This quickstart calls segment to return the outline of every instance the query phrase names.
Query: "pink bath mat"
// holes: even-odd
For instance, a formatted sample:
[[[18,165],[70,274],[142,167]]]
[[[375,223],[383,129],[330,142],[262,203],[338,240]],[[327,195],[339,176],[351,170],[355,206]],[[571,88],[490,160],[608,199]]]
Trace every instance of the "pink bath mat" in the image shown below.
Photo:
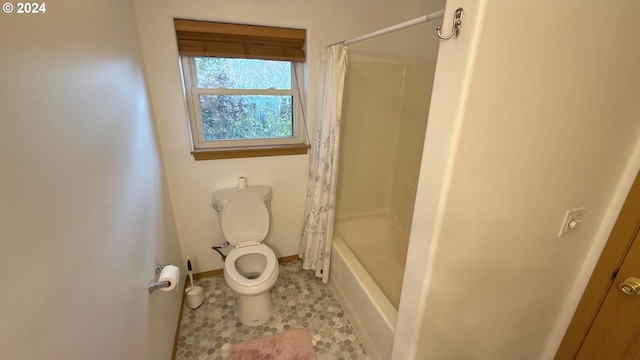
[[[230,354],[230,360],[317,360],[317,356],[314,350],[310,335],[305,329],[295,329],[261,338],[239,343],[232,347]]]

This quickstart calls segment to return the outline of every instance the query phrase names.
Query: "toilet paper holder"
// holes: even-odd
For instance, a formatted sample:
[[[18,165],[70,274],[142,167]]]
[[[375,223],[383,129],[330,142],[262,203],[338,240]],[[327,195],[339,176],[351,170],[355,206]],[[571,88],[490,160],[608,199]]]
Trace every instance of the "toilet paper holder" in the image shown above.
[[[155,268],[154,268],[156,275],[159,275],[164,267],[171,265],[172,264],[156,264]]]
[[[148,284],[148,289],[150,294],[154,292],[156,289],[165,288],[171,286],[171,285],[170,281],[156,282],[158,281],[150,281]]]
[[[155,281],[149,281],[148,286],[148,290],[150,294],[154,292],[156,290],[162,288],[170,287],[172,282],[168,281],[160,281],[162,282]],[[154,269],[157,276],[158,275],[159,275],[164,267],[171,265],[172,264],[161,264],[157,263]]]

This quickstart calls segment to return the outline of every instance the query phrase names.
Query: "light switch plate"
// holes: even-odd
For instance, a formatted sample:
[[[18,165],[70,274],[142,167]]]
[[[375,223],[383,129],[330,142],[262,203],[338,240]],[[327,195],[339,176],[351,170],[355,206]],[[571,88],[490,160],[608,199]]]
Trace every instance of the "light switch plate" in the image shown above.
[[[582,224],[586,210],[586,207],[581,207],[566,211],[558,236],[561,237],[572,234],[577,233]]]

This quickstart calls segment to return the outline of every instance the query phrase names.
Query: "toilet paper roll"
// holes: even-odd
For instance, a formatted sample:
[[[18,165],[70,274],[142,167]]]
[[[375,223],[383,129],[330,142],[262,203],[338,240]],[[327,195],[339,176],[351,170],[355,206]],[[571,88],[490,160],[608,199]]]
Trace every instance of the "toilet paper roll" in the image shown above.
[[[243,189],[247,188],[247,181],[246,177],[239,177],[238,180],[238,187],[239,189]]]
[[[169,281],[171,286],[167,287],[161,288],[158,290],[165,291],[170,291],[177,287],[179,282],[180,274],[180,270],[177,266],[171,265],[167,265],[162,269],[157,282],[162,282]]]

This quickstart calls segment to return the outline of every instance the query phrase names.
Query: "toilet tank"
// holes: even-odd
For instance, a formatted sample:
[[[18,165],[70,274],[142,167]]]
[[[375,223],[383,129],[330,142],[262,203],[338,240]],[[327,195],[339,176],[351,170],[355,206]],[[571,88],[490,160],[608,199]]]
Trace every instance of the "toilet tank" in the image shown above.
[[[212,206],[217,212],[218,218],[220,215],[222,210],[231,194],[239,188],[228,188],[214,191],[213,195]],[[268,211],[270,214],[272,192],[270,185],[257,185],[255,186],[248,186],[248,188],[254,190],[264,201]]]

